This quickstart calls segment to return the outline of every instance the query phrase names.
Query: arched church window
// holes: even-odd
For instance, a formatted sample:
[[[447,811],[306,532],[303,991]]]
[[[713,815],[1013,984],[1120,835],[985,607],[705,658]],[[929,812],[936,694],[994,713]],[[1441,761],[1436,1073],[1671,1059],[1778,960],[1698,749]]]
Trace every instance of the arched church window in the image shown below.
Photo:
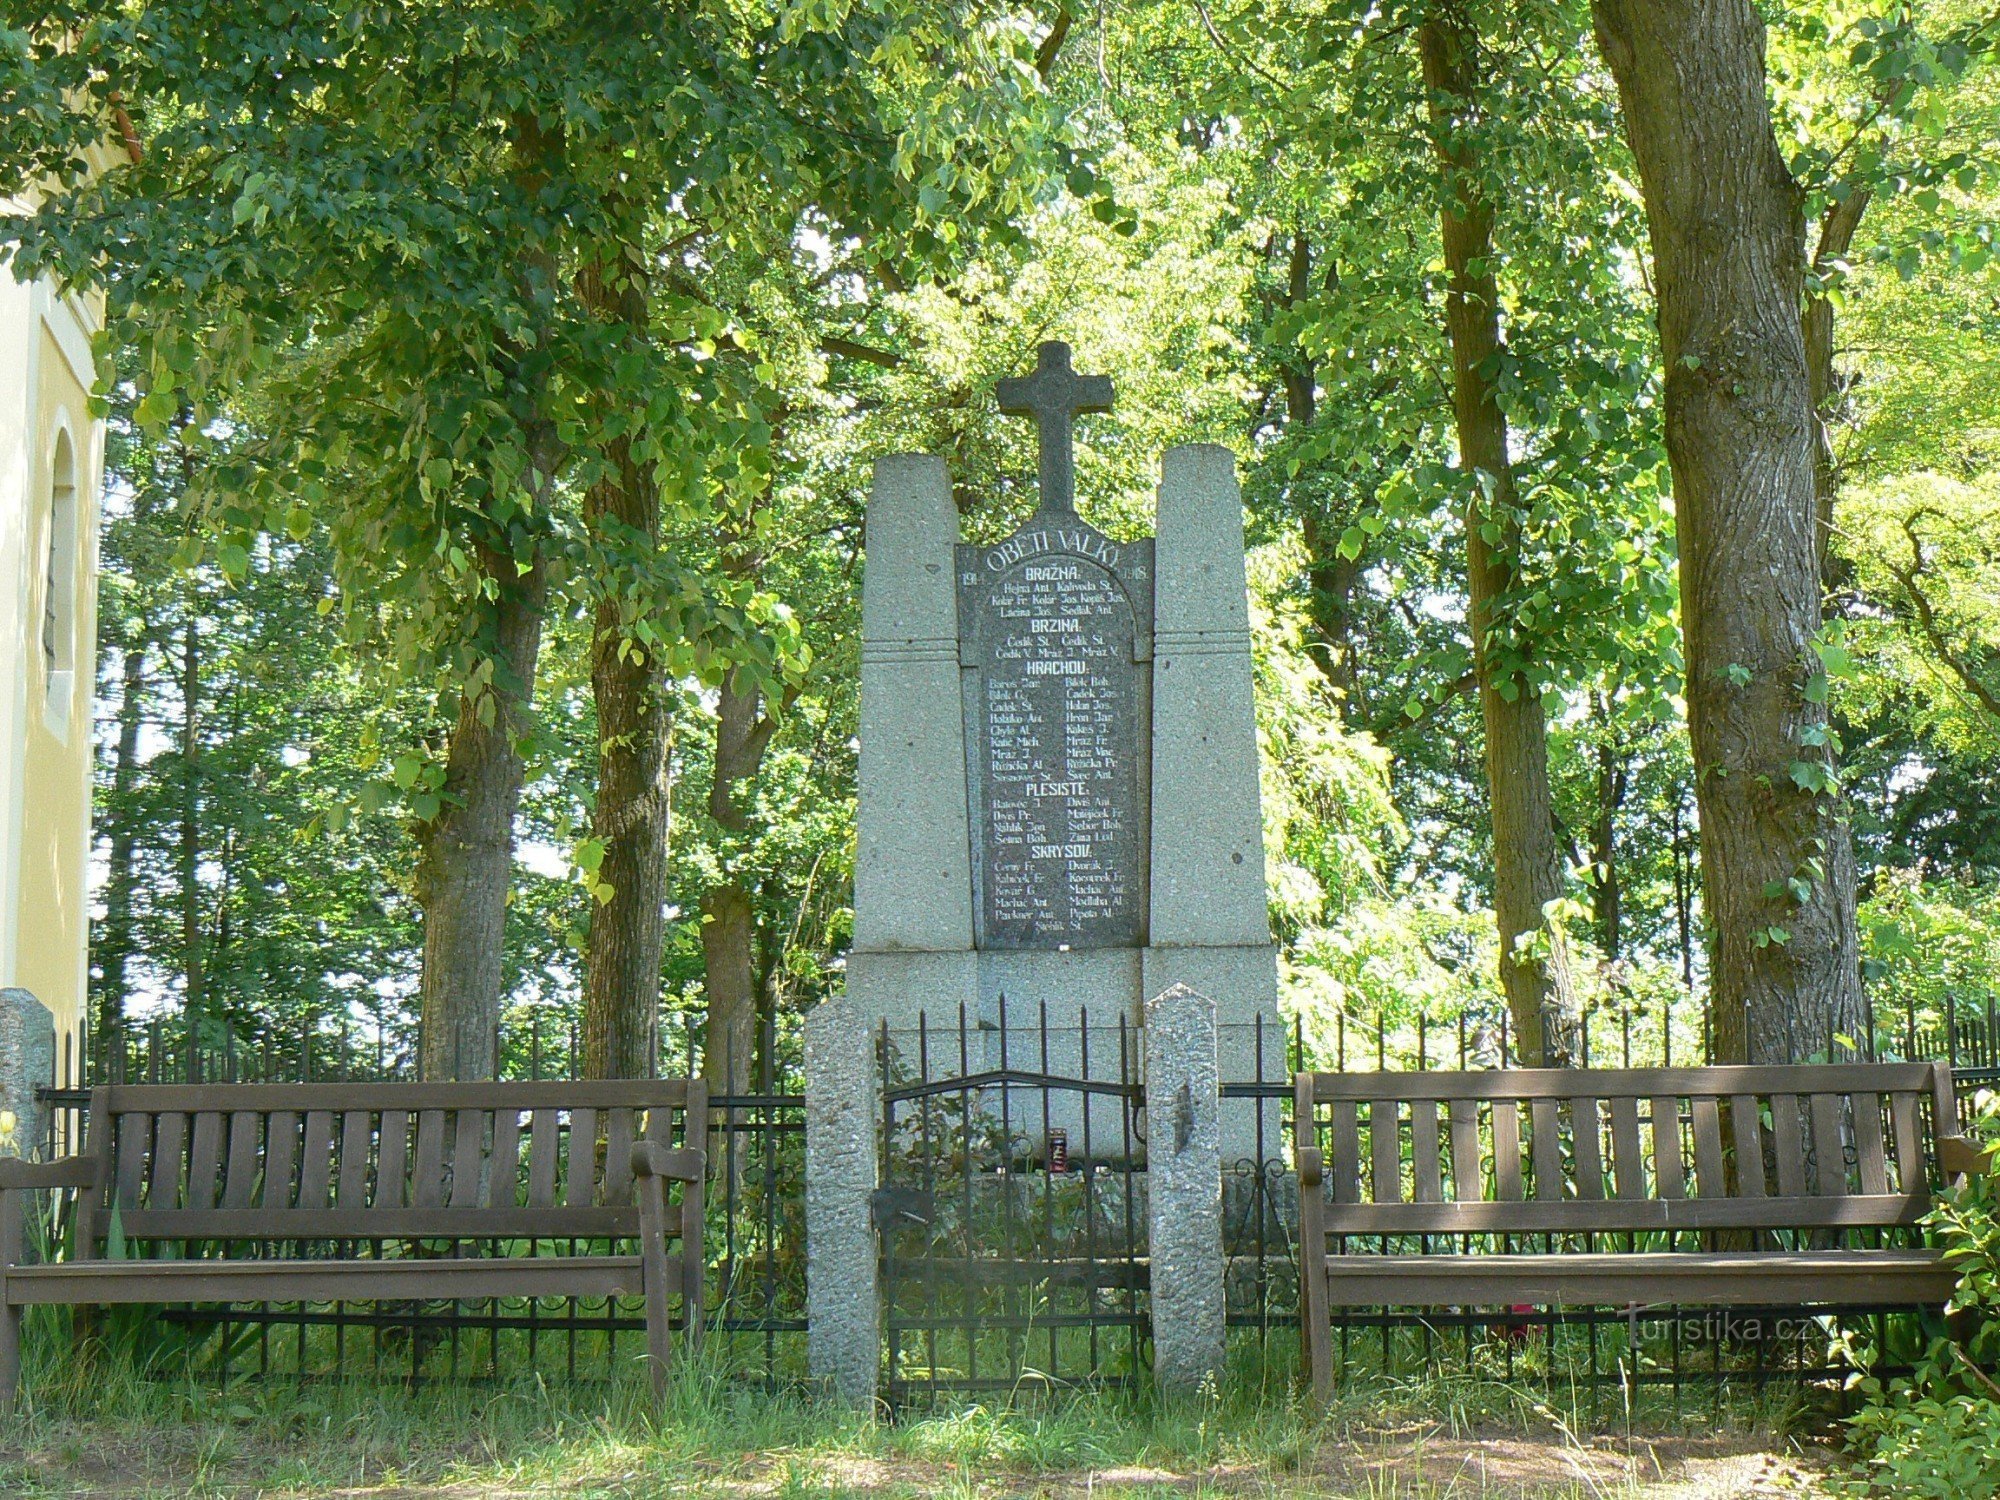
[[[58,432],[55,445],[43,591],[42,646],[47,687],[51,697],[68,688],[68,674],[74,670],[75,604],[78,521],[75,458],[69,434]]]

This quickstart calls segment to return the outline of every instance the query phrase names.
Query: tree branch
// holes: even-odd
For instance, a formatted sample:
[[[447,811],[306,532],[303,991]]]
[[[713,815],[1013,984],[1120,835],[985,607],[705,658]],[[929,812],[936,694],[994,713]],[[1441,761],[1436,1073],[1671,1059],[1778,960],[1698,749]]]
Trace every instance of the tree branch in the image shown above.
[[[1915,529],[1918,519],[1926,512],[1919,508],[1903,520],[1902,528],[1910,543],[1912,560],[1907,569],[1887,560],[1887,565],[1909,597],[1921,631],[1935,654],[1988,713],[2000,719],[2000,695],[1979,676],[1970,662],[1950,645],[1933,605],[1918,582],[1927,570],[1922,543]]]
[[[1066,7],[1059,11],[1048,33],[1038,47],[1033,62],[1036,71],[1044,83],[1048,82],[1061,49],[1072,28],[1073,17]]]
[[[837,336],[828,335],[820,338],[818,346],[821,352],[833,357],[851,359],[871,364],[884,369],[898,369],[906,362],[902,355]]]

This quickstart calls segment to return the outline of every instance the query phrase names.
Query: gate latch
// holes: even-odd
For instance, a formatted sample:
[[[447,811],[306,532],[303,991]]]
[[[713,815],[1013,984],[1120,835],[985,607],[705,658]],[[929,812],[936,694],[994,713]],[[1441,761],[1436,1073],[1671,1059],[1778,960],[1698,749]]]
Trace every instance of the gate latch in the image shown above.
[[[920,1188],[901,1186],[885,1186],[877,1189],[870,1195],[870,1206],[875,1229],[879,1234],[897,1228],[929,1226],[934,1216],[934,1201],[932,1193]]]

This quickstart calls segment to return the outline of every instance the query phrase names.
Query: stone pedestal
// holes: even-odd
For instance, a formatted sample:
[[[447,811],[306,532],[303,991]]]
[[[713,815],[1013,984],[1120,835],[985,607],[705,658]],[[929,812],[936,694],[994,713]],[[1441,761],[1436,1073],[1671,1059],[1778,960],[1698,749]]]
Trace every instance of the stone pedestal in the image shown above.
[[[1222,1372],[1225,1338],[1225,1277],[1221,1216],[1221,1172],[1215,1008],[1207,998],[1184,985],[1176,985],[1146,1002],[1144,1047],[1147,1144],[1149,1282],[1156,1379],[1163,1390],[1185,1393]]]
[[[38,1153],[46,1141],[47,1121],[35,1090],[54,1081],[56,1060],[56,1031],[52,1013],[28,990],[16,988],[0,989],[0,1110],[11,1112],[15,1118],[12,1152],[25,1157]]]
[[[878,1248],[872,1218],[872,1197],[878,1184],[880,1107],[875,1024],[846,996],[822,1002],[805,1020],[805,1057],[807,1074],[806,1167],[808,1354],[810,1375],[845,1402],[868,1407],[875,1402],[881,1357],[881,1319]]]

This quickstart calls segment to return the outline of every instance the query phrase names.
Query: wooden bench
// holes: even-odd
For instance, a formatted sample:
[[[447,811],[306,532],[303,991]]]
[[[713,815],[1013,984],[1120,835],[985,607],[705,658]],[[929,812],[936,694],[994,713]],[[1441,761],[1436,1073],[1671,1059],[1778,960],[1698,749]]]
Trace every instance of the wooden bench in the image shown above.
[[[501,1083],[110,1086],[92,1090],[86,1151],[49,1164],[0,1161],[0,1402],[11,1402],[19,1379],[21,1309],[36,1304],[212,1304],[636,1296],[644,1299],[648,1358],[656,1388],[667,1374],[673,1300],[691,1347],[701,1333],[706,1090],[699,1080]],[[74,1259],[24,1264],[24,1199],[49,1189],[77,1190]],[[114,1230],[127,1258],[105,1258]],[[562,1253],[580,1240],[592,1253]]]
[[[1951,1072],[1943,1064],[1908,1063],[1609,1070],[1535,1070],[1297,1075],[1296,1103],[1303,1350],[1315,1393],[1324,1400],[1333,1387],[1332,1309],[1345,1307],[1774,1306],[1942,1305],[1957,1279],[1935,1250],[1882,1243],[1924,1215],[1938,1181],[1982,1166],[1984,1154],[1959,1135]]]

